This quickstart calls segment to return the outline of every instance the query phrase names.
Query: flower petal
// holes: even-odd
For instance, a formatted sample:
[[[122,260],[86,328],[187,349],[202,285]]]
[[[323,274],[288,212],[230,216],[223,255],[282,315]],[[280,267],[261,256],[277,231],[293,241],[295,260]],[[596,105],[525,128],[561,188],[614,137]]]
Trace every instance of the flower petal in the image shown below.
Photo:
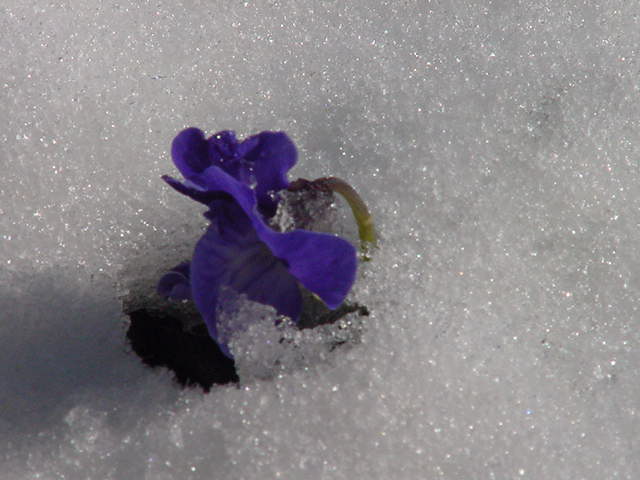
[[[243,158],[260,143],[259,135],[254,135],[249,137],[244,140],[238,145],[237,154],[239,158]]]
[[[344,239],[327,234],[297,230],[289,233],[280,233],[265,231],[260,235],[262,239],[270,248],[275,255],[287,263],[289,272],[299,280],[306,288],[319,296],[331,310],[337,308],[344,300],[354,283],[357,267],[357,258],[355,248]]]
[[[256,220],[262,223],[258,218],[255,212],[256,208],[256,201],[254,192],[246,185],[240,182],[226,172],[219,168],[212,166],[193,179],[194,184],[205,192],[210,195],[217,193],[223,192],[233,197],[242,209],[252,220]],[[193,191],[187,192],[183,184],[181,193],[189,196],[194,193]]]
[[[301,312],[302,300],[297,281],[288,271],[283,261],[274,256],[262,242],[257,242],[247,246],[240,256],[238,255],[228,263],[229,285],[238,292],[246,294],[249,299],[264,304],[273,306],[279,314],[289,316],[292,320],[297,321]]]
[[[246,154],[246,159],[253,164],[255,179],[257,183],[255,188],[258,204],[262,212],[269,217],[275,214],[278,199],[271,197],[271,193],[287,188],[289,184],[287,177],[287,173],[295,164],[297,160],[297,151],[295,146],[288,136],[283,132],[275,132],[265,131],[244,141],[246,142],[258,140],[258,144]]]
[[[209,151],[214,157],[233,158],[239,158],[240,156],[238,153],[239,142],[238,142],[234,131],[224,130],[214,134],[207,140],[209,147]]]
[[[224,354],[231,357],[229,353],[228,348],[219,341],[216,318],[216,312],[218,301],[218,297],[223,275],[223,271],[220,267],[222,263],[217,255],[210,255],[208,243],[203,236],[196,246],[192,260],[191,267],[191,291],[192,297],[207,327],[209,334],[220,346]]]
[[[251,300],[272,306],[280,313],[297,321],[302,307],[302,300],[297,281],[288,271],[285,264],[271,253],[267,247],[258,237],[250,219],[232,199],[215,201],[216,214],[211,225],[196,245],[191,265],[191,285],[193,298],[207,325],[210,334],[218,343],[222,344],[218,335],[216,315],[220,287],[224,285],[229,286],[239,293],[245,294]]]
[[[187,128],[178,134],[172,142],[171,154],[175,165],[186,179],[190,179],[212,165],[213,162],[209,152],[209,147],[202,131],[196,128]]]
[[[215,199],[220,197],[220,192],[212,191],[207,191],[188,181],[182,182],[168,175],[163,175],[161,178],[170,186],[180,193],[198,202],[208,205]]]
[[[207,140],[209,149],[209,157],[211,161],[211,165],[217,166],[236,179],[244,183],[249,184],[251,179],[251,175],[241,152],[241,145],[237,140],[235,132],[227,130],[215,133]]]

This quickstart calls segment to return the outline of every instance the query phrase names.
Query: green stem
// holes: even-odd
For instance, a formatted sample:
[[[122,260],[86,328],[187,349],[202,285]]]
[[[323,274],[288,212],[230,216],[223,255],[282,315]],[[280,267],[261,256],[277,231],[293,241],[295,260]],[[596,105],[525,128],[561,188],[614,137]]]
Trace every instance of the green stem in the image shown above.
[[[371,248],[377,246],[377,235],[374,227],[373,220],[366,205],[355,189],[343,180],[336,177],[323,177],[310,182],[304,179],[300,179],[290,185],[290,190],[295,190],[307,187],[316,188],[321,190],[330,191],[340,194],[348,203],[352,211],[358,227],[361,244],[361,249],[365,255],[369,252]]]

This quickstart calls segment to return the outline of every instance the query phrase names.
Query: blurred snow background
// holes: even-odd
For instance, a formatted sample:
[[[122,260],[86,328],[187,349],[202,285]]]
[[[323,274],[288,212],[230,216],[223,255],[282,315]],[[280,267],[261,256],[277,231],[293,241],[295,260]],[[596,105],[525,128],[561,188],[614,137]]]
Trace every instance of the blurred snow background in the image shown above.
[[[639,3],[622,1],[260,1],[0,1],[0,264],[0,469],[3,479],[255,479],[259,478],[634,479],[640,476],[640,394],[638,308],[640,293],[640,180]],[[127,267],[193,242],[201,222],[199,208],[166,187],[158,176],[174,172],[167,149],[178,130],[193,124],[210,132],[234,128],[241,137],[266,129],[286,129],[301,150],[293,177],[341,176],[353,184],[368,201],[385,241],[375,260],[365,267],[353,297],[372,310],[361,343],[317,364],[262,380],[245,371],[241,386],[218,387],[209,394],[177,388],[167,372],[148,370],[128,351],[116,284]]]

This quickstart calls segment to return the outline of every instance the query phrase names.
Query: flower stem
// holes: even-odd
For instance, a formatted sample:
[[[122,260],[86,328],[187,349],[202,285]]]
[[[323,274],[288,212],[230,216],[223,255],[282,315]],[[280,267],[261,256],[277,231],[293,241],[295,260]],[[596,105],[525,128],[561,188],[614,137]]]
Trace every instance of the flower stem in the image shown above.
[[[339,194],[348,202],[358,226],[362,252],[367,255],[372,247],[377,246],[377,236],[372,218],[366,205],[355,189],[343,180],[336,177],[324,177],[311,181],[300,179],[291,183],[289,189],[293,191],[308,188],[334,192]]]

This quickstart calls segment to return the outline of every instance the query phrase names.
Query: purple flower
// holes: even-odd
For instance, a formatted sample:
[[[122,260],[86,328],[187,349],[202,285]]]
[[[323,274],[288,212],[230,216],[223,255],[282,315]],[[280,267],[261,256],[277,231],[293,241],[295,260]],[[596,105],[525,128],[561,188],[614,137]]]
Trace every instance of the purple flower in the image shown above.
[[[173,161],[187,180],[183,183],[168,176],[162,177],[176,190],[210,207],[205,216],[212,222],[196,245],[191,263],[179,265],[160,279],[158,290],[161,295],[177,299],[192,298],[207,326],[210,334],[220,345],[223,352],[231,357],[228,347],[218,337],[216,312],[222,287],[229,287],[254,301],[273,306],[278,313],[298,321],[302,307],[301,285],[317,295],[332,309],[337,308],[344,300],[354,281],[357,263],[355,249],[350,243],[336,236],[301,230],[284,233],[274,231],[264,221],[276,211],[278,199],[277,192],[288,186],[287,172],[296,163],[296,150],[289,138],[283,132],[263,132],[238,143],[233,132],[221,132],[206,140],[201,130],[190,128],[180,133],[172,144]]]
[[[278,201],[277,192],[288,187],[287,172],[296,164],[297,154],[296,147],[284,132],[273,132],[265,131],[239,142],[233,131],[221,131],[206,139],[203,132],[196,128],[188,128],[180,133],[174,140],[172,146],[172,156],[176,166],[187,180],[197,182],[197,178],[207,169],[212,166],[217,167],[245,185],[251,186],[255,185],[255,192],[260,213],[268,217],[274,216]]]

